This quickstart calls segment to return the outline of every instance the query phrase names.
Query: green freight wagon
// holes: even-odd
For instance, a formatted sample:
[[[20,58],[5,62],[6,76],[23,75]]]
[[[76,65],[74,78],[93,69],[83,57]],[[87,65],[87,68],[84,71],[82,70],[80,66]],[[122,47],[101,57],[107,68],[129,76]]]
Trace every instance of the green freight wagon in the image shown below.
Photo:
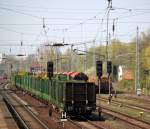
[[[33,76],[26,75],[24,76],[16,75],[12,75],[11,80],[16,86],[24,90],[41,99],[48,102],[49,104],[53,104],[60,109],[70,114],[90,114],[91,112],[96,110],[96,94],[95,87],[94,83],[87,82],[83,81],[78,81],[72,80],[66,76],[61,75],[57,75],[52,78],[51,80],[47,79],[40,79]]]

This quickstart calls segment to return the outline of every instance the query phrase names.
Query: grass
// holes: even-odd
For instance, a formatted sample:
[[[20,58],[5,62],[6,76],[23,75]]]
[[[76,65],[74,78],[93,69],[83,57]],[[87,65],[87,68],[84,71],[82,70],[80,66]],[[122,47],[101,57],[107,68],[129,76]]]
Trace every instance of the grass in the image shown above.
[[[117,107],[117,105],[112,103],[108,105],[106,102],[102,102],[101,100],[101,104],[102,108],[103,106],[107,108],[111,109],[118,112],[123,113],[127,115],[131,116],[135,118],[138,118],[140,121],[141,119],[150,123],[150,113],[146,113],[146,111],[143,115],[143,117],[140,116],[140,111],[126,107],[122,106],[121,108],[119,104]]]
[[[116,83],[114,87],[118,93],[128,93],[135,94],[135,85],[134,80],[123,80],[121,81]],[[145,87],[145,85],[144,87],[142,83],[141,87],[141,91],[143,95],[147,95],[150,96],[150,86],[146,86],[149,88],[147,90]]]

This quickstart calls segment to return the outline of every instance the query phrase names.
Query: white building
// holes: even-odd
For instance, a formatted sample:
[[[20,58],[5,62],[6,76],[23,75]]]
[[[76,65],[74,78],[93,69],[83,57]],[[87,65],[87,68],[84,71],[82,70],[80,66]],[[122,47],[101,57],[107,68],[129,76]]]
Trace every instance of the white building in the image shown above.
[[[0,63],[2,63],[3,54],[1,52],[0,55]]]
[[[123,78],[123,66],[120,65],[118,68],[118,81],[121,81]]]

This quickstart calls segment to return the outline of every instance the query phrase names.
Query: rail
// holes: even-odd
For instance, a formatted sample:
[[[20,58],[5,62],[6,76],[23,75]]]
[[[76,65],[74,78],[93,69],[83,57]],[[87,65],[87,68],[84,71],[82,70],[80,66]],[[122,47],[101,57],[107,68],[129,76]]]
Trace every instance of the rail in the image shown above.
[[[31,129],[31,128],[28,124],[22,117],[21,114],[19,114],[15,108],[15,107],[11,102],[8,97],[9,96],[7,92],[4,92],[3,93],[3,99],[6,104],[8,107],[8,108],[14,117],[14,118],[16,121],[19,127],[19,128],[24,129]],[[23,103],[14,99],[16,99],[18,98],[14,98],[12,95],[11,98],[13,98],[17,103],[21,105],[21,107],[23,107],[28,114],[32,116],[31,117],[37,121],[39,125],[40,124],[42,128],[43,129],[49,129],[49,127],[38,118],[28,107],[23,104],[21,104]],[[4,85],[4,89],[5,89],[4,91],[8,90],[9,89],[5,87],[8,85]]]
[[[143,129],[149,129],[150,127],[150,123],[136,118],[134,117],[132,117],[123,113],[112,110],[103,106],[102,108],[102,112],[105,114],[107,114],[117,118],[126,122],[135,126],[139,127]]]

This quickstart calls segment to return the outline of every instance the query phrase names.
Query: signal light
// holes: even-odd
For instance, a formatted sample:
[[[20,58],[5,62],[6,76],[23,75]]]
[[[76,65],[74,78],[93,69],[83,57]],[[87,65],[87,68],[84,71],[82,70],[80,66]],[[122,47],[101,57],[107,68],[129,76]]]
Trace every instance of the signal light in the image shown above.
[[[113,67],[113,75],[115,75],[115,77],[118,73],[117,66],[115,64]]]
[[[53,62],[49,61],[47,63],[47,75],[49,78],[50,79],[53,75]]]
[[[102,69],[103,62],[101,61],[96,61],[96,68],[97,76],[100,78],[102,76],[103,72],[103,67]]]
[[[112,73],[112,62],[111,61],[107,61],[107,73],[110,74]]]

